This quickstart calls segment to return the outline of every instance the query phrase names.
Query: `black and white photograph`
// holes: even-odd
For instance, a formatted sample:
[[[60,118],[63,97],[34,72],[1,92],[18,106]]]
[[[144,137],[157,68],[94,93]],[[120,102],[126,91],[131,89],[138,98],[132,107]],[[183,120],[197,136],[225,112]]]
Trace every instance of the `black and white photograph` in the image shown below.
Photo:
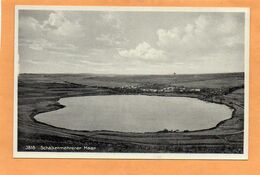
[[[15,23],[15,46],[14,131],[14,157],[21,158],[78,158],[145,159],[247,159],[248,149],[248,94],[249,66],[249,9],[243,8],[133,7],[100,7],[16,6]]]

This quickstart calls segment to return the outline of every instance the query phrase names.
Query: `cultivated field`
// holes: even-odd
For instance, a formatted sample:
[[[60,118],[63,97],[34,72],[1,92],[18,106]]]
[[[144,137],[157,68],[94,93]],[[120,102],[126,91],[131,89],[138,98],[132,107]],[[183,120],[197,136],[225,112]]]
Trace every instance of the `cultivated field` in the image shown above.
[[[212,153],[243,153],[244,113],[244,73],[229,73],[227,74],[209,74],[187,75],[105,75],[83,74],[21,74],[18,78],[18,151],[51,151],[40,149],[41,146],[52,146],[54,147],[77,146],[81,149],[69,151],[122,152],[175,152]],[[179,96],[192,97],[211,102],[224,104],[234,109],[234,111],[230,119],[220,122],[215,128],[208,128],[198,131],[187,131],[175,132],[166,130],[150,133],[130,133],[110,131],[78,131],[59,128],[35,121],[34,116],[40,113],[56,110],[65,107],[58,103],[59,99],[64,97],[81,96],[106,95],[113,94],[138,94],[168,96]],[[83,149],[84,145],[96,149]],[[67,151],[62,148],[55,151]]]

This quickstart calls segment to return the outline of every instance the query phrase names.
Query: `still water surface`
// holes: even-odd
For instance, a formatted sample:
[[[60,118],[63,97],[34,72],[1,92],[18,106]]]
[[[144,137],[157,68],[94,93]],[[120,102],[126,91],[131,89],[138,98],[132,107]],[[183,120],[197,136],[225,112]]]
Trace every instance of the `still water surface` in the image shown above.
[[[65,128],[79,130],[106,130],[130,132],[153,132],[162,130],[166,128],[169,130],[195,130],[213,127],[222,120],[230,118],[232,114],[232,109],[224,105],[205,102],[195,98],[177,97],[163,97],[155,96],[133,95],[110,95],[108,96],[97,96],[77,97],[63,98],[58,102],[67,107],[62,109],[50,112],[43,113],[36,116],[36,120],[55,126]]]

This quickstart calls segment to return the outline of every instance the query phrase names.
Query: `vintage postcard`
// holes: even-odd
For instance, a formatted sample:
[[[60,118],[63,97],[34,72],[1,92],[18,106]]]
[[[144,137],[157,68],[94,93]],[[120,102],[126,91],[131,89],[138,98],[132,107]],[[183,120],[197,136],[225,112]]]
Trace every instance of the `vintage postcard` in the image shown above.
[[[16,6],[15,15],[15,56],[14,121],[14,158],[84,158],[139,159],[247,159],[248,149],[248,94],[249,66],[249,8],[197,8],[155,7],[73,7],[43,6]]]

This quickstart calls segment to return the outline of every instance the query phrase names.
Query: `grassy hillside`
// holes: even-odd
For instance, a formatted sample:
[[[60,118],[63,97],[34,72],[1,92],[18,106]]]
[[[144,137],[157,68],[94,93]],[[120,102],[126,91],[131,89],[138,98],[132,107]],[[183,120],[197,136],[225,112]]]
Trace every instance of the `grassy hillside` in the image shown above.
[[[244,102],[244,73],[229,73],[227,74],[209,74],[187,75],[104,75],[82,74],[21,74],[18,78],[18,149],[21,151],[42,151],[39,146],[80,146],[82,149],[76,151],[92,151],[83,149],[84,146],[96,147],[94,151],[103,152],[187,152],[200,153],[198,152],[215,153],[219,152],[234,153],[243,153]],[[234,109],[234,111],[230,119],[220,122],[216,127],[198,131],[190,132],[189,131],[174,133],[176,132],[165,131],[150,133],[129,133],[109,131],[77,131],[54,127],[37,121],[33,117],[39,113],[56,110],[65,107],[58,103],[59,99],[64,97],[98,95],[123,94],[125,93],[136,94],[168,96],[177,96],[192,97],[211,102],[224,104]],[[142,89],[162,89],[167,87],[183,87],[188,89],[195,88],[200,88],[199,92],[187,91],[157,92],[147,91],[143,92]],[[32,150],[26,150],[26,145],[32,145],[37,147]],[[138,86],[139,91],[131,89],[132,86]],[[131,88],[124,88],[126,86]]]

